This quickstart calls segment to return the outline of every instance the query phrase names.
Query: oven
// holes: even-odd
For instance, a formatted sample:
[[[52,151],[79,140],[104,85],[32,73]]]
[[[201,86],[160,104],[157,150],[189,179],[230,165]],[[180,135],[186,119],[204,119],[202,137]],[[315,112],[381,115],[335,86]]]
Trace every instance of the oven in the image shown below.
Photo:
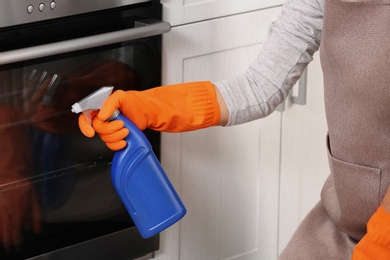
[[[111,183],[110,170],[113,154],[97,136],[90,139],[83,136],[77,126],[78,115],[71,113],[71,106],[86,95],[103,86],[112,86],[116,89],[131,90],[142,90],[160,85],[161,71],[161,34],[170,31],[170,25],[162,20],[162,9],[159,1],[137,0],[108,1],[104,0],[85,1],[43,0],[15,1],[7,0],[0,3],[0,219],[0,259],[68,259],[121,260],[134,259],[152,254],[159,249],[159,235],[143,240],[122,204]],[[155,154],[159,156],[160,135],[156,132],[147,130],[145,134],[153,147]]]

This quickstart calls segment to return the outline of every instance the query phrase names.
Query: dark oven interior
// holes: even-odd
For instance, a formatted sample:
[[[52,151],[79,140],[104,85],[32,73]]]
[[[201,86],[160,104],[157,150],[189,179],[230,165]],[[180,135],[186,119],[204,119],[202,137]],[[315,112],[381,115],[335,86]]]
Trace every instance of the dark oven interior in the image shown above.
[[[46,254],[55,257],[43,259],[131,259],[158,250],[159,236],[148,239],[141,238],[113,188],[110,177],[110,167],[113,154],[97,136],[89,140],[79,132],[77,121],[79,116],[70,111],[71,106],[85,96],[102,86],[113,86],[117,89],[130,90],[144,90],[160,84],[161,35],[144,38],[39,58],[0,65],[0,145],[2,153],[0,160],[0,259],[37,259]],[[2,52],[103,33],[112,30],[135,27],[140,19],[161,19],[161,6],[153,2],[113,10],[13,27],[0,29],[0,51]],[[157,155],[159,154],[160,135],[156,132],[145,131]]]

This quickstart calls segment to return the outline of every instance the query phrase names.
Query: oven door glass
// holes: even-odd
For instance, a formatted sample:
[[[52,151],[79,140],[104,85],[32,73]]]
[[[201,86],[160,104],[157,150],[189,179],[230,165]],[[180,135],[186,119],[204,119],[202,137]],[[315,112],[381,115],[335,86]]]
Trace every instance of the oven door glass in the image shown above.
[[[113,154],[97,136],[90,139],[82,135],[78,128],[78,115],[71,112],[71,105],[102,86],[112,86],[116,89],[131,90],[144,90],[160,84],[161,36],[157,35],[119,42],[104,44],[99,43],[85,49],[79,46],[69,52],[59,51],[52,55],[46,56],[33,51],[33,58],[24,60],[12,52],[23,49],[30,53],[32,48],[41,48],[45,43],[35,37],[22,48],[14,49],[11,45],[3,46],[2,53],[11,53],[10,63],[0,65],[0,149],[2,153],[0,161],[0,259],[40,259],[39,255],[52,254],[58,257],[52,259],[129,259],[158,249],[158,236],[147,240],[141,238],[113,188],[110,177],[110,167]],[[159,154],[159,134],[152,131],[145,132],[157,155]],[[117,14],[121,14],[121,19],[134,19],[133,11],[119,10]],[[73,35],[63,40],[72,46],[72,41],[79,39],[79,32],[74,28]],[[34,27],[18,29],[12,32],[21,34]],[[93,243],[101,238],[104,243]],[[66,26],[55,30],[67,30]],[[48,48],[57,42],[49,42]],[[12,34],[10,30],[3,35]],[[43,53],[48,50],[44,46]]]

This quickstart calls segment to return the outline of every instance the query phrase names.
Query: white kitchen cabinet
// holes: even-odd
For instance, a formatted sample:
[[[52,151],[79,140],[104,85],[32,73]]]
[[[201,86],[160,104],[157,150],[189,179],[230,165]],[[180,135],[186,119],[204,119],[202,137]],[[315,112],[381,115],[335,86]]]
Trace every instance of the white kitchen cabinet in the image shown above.
[[[286,244],[302,219],[319,199],[320,190],[329,171],[325,147],[325,140],[327,128],[323,103],[322,74],[317,53],[313,62],[309,65],[307,81],[307,105],[299,105],[286,101],[284,112],[275,112],[266,118],[234,127],[217,127],[186,133],[162,134],[162,164],[173,184],[177,189],[187,208],[187,216],[161,234],[161,248],[154,257],[158,260],[200,260],[228,259],[251,260],[274,260]],[[206,80],[216,81],[233,77],[245,71],[258,53],[269,32],[269,26],[282,10],[279,6],[260,10],[192,23],[174,26],[171,31],[163,36],[163,84],[173,84],[184,82]]]
[[[330,172],[327,155],[326,144],[327,127],[325,113],[323,91],[323,82],[322,73],[318,52],[308,67],[306,105],[302,105],[292,104],[288,98],[285,109],[282,115],[281,158],[280,180],[279,243],[279,251],[283,249],[302,220],[312,208],[320,200],[320,192],[324,183]]]
[[[285,0],[184,0],[182,1],[160,0],[164,7],[163,13],[164,15],[163,20],[169,22],[174,26],[203,20],[214,19],[219,17],[242,13],[245,12],[262,9],[279,5],[281,5]]]
[[[187,208],[187,215],[178,223],[161,234],[161,250],[156,254],[157,259],[205,260],[220,259],[276,259],[278,244],[277,226],[278,222],[279,149],[281,113],[276,113],[266,119],[232,127],[216,127],[192,132],[177,134],[162,134],[162,164]],[[282,8],[278,7],[175,27],[163,37],[163,84],[172,84],[191,81],[206,80],[216,81],[232,77],[245,71],[255,58],[268,35],[270,25],[280,13]]]

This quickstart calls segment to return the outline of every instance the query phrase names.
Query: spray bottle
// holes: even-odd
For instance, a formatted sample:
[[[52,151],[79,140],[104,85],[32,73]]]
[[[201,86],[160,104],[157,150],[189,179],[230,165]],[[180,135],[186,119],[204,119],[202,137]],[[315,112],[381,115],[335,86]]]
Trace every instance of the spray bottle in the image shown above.
[[[178,221],[186,214],[186,209],[164,171],[153,151],[151,145],[141,130],[127,118],[121,114],[119,110],[116,110],[109,120],[121,120],[125,123],[125,127],[129,129],[130,133],[125,139],[127,143],[126,147],[116,152],[113,158],[111,169],[111,178],[115,189],[140,233],[142,237],[147,238],[154,236]],[[72,107],[72,112],[77,113],[83,112],[88,118],[93,110],[99,110],[112,91],[114,87],[103,87],[76,103]]]

